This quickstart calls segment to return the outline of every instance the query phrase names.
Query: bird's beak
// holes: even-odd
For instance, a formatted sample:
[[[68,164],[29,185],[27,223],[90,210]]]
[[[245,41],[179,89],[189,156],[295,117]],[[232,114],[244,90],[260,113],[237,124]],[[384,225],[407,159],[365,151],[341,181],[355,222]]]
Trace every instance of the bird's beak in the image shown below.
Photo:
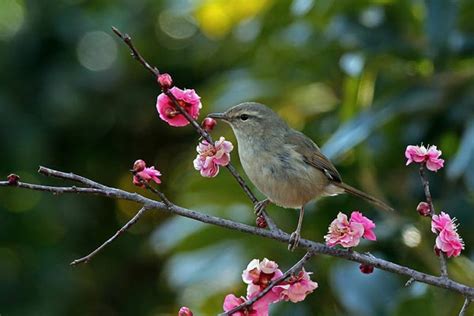
[[[207,115],[207,117],[215,119],[227,120],[227,115],[226,117],[225,113],[211,113]]]

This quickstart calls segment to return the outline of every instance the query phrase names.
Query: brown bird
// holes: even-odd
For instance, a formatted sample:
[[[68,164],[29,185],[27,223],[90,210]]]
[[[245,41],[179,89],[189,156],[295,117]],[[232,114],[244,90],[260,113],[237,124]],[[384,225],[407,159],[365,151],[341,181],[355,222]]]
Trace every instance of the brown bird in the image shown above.
[[[343,182],[339,172],[313,141],[302,133],[291,128],[273,111],[265,105],[252,102],[246,102],[235,106],[223,113],[217,113],[209,114],[208,117],[223,120],[230,124],[237,139],[239,155],[244,171],[252,182],[267,198],[256,205],[255,210],[258,215],[270,202],[282,207],[300,209],[298,224],[296,230],[291,235],[289,249],[294,250],[299,243],[304,213],[304,206],[311,200],[324,196],[332,196],[344,193],[348,193],[362,198],[383,210],[394,210],[382,201],[367,194]]]

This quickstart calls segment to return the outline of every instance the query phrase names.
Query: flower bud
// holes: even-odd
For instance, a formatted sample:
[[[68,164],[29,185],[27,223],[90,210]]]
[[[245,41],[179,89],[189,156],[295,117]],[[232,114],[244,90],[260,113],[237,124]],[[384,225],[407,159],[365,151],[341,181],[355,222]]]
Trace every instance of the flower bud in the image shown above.
[[[369,274],[373,273],[374,269],[374,266],[365,264],[360,264],[359,268],[361,272],[365,274]]]
[[[202,128],[208,132],[212,131],[216,124],[217,124],[216,120],[215,120],[211,118],[205,118],[201,124]]]
[[[136,160],[134,163],[132,171],[136,173],[136,172],[140,172],[144,170],[146,168],[146,164],[143,160],[139,159],[140,160]]]
[[[178,316],[193,316],[193,314],[191,310],[187,307],[181,307],[178,313]]]
[[[18,185],[18,180],[19,182],[20,178],[18,175],[14,174],[11,174],[7,176],[7,180],[9,185],[15,186]]]
[[[171,86],[172,88],[173,82],[171,76],[167,73],[163,73],[158,76],[158,82],[163,90],[168,90]]]
[[[419,203],[416,209],[421,216],[429,216],[431,212],[431,210],[430,205],[426,202],[423,201]]]
[[[265,228],[267,227],[267,223],[264,217],[265,216],[258,216],[256,219],[256,225],[260,228]]]

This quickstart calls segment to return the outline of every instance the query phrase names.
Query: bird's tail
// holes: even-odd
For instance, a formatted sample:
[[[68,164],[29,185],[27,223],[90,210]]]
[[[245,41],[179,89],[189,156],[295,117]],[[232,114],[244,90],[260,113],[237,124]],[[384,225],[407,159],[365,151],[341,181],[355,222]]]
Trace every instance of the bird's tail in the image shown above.
[[[389,211],[393,211],[395,210],[384,202],[376,198],[371,196],[366,193],[359,190],[351,186],[341,182],[339,183],[334,183],[333,181],[333,185],[335,185],[339,187],[345,191],[345,192],[364,199],[378,208],[384,210]]]

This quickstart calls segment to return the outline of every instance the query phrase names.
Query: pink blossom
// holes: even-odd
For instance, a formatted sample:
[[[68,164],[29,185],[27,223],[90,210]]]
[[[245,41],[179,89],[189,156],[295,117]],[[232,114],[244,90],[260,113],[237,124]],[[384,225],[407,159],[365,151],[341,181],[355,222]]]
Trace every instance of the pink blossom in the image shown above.
[[[318,287],[318,283],[315,282],[310,279],[310,273],[306,272],[303,268],[297,276],[293,276],[286,282],[279,287],[284,288],[280,294],[280,298],[286,301],[290,301],[296,303],[304,300],[308,294],[312,293]]]
[[[464,245],[463,241],[457,232],[457,227],[455,223],[455,218],[451,219],[449,215],[441,211],[440,215],[433,215],[432,220],[431,229],[434,233],[438,233],[435,243],[436,243],[436,248],[444,252],[448,257],[459,256],[462,250],[464,250]]]
[[[150,183],[148,182],[153,181],[156,183],[160,185],[161,181],[158,177],[162,175],[161,174],[158,170],[156,170],[154,166],[150,167],[146,167],[146,163],[142,160],[137,160],[135,162],[132,170],[134,175],[133,178],[133,184],[138,185],[136,186],[142,187],[144,186],[142,182]]]
[[[283,275],[276,262],[265,258],[261,261],[255,258],[248,264],[246,269],[242,273],[242,279],[247,285],[247,296],[252,297],[262,291],[267,287],[270,282],[278,278]],[[271,301],[278,299],[278,295],[274,296],[271,293],[278,290],[274,287],[266,296],[268,295],[267,299]]]
[[[264,296],[249,307],[236,312],[231,315],[235,316],[268,316],[269,303],[265,300],[265,296]],[[225,312],[229,311],[238,306],[246,302],[248,300],[243,297],[237,297],[233,294],[228,294],[224,300],[223,308]]]
[[[441,231],[446,229],[449,230],[455,230],[456,228],[454,223],[454,219],[451,219],[450,215],[444,212],[442,212],[438,215],[433,215],[432,219],[431,228],[432,232],[435,233],[441,232]]]
[[[173,81],[171,77],[168,73],[163,73],[158,76],[157,80],[163,90],[167,90],[168,89],[173,85]]]
[[[327,245],[332,247],[338,244],[342,246],[347,248],[356,246],[360,243],[360,239],[364,234],[364,228],[363,224],[356,222],[350,222],[347,218],[346,214],[339,212],[337,217],[330,225],[328,230],[328,234],[324,236]]]
[[[424,145],[420,146],[408,145],[405,152],[405,157],[408,159],[406,165],[408,165],[413,162],[420,163],[425,161],[425,157],[427,153],[427,150]]]
[[[365,274],[369,274],[373,273],[374,269],[374,266],[366,264],[360,264],[359,268],[361,272]]]
[[[252,297],[256,295],[266,288],[270,282],[282,276],[282,271],[278,267],[277,263],[266,258],[261,261],[255,258],[248,264],[247,268],[243,271],[242,276],[244,283],[248,284],[247,289],[247,296]],[[273,303],[279,300],[279,295],[282,289],[274,286],[271,291],[264,296],[264,299],[270,303]]]
[[[429,170],[434,171],[436,171],[440,169],[444,166],[444,160],[439,158],[442,153],[439,149],[438,151],[436,146],[431,146],[428,148],[427,155],[426,166]]]
[[[229,311],[238,306],[246,302],[246,299],[243,297],[237,297],[233,294],[229,294],[224,298],[223,308],[225,312]],[[233,314],[233,315],[238,316],[245,316],[245,312],[242,310]]]
[[[8,186],[9,185],[15,186],[19,184],[18,183],[20,179],[20,177],[18,175],[14,174],[9,174],[7,177]]]
[[[142,171],[146,168],[146,164],[144,160],[140,159],[139,159],[135,161],[132,170],[134,172],[138,172]]]
[[[193,316],[193,312],[187,307],[183,306],[185,307],[181,307],[178,313],[178,316]]]
[[[265,217],[263,216],[258,216],[256,219],[256,223],[257,227],[261,228],[265,228],[267,227],[267,223]]]
[[[160,118],[168,123],[169,125],[177,127],[185,126],[189,124],[189,122],[175,107],[171,99],[164,93],[162,93],[158,96],[156,105]],[[193,89],[188,89],[182,90],[176,87],[173,87],[168,91],[176,98],[177,102],[191,117],[195,119],[199,116],[199,112],[202,107],[199,96],[198,96]]]
[[[196,170],[200,171],[201,175],[205,177],[214,177],[218,174],[219,170],[219,166],[226,166],[230,161],[230,153],[233,149],[232,142],[226,141],[224,137],[220,137],[219,141],[216,141],[214,145],[209,144],[206,140],[202,141],[196,148],[198,154],[193,163]]]
[[[419,203],[416,209],[420,215],[425,216],[429,216],[431,214],[431,210],[430,205],[426,202],[423,201]]]
[[[443,152],[439,151],[436,146],[432,145],[428,149],[424,146],[416,146],[410,145],[406,147],[405,156],[407,159],[406,166],[413,162],[420,163],[426,163],[426,168],[432,171],[436,171],[440,169],[444,166],[444,160],[439,158]]]
[[[376,241],[376,236],[373,230],[376,226],[373,221],[362,215],[363,214],[357,211],[353,211],[351,215],[350,222],[353,222],[362,224],[364,228],[364,231],[363,238],[374,241],[375,239]]]
[[[217,125],[217,121],[211,118],[206,117],[203,121],[202,120],[201,126],[203,129],[209,132],[213,130],[213,128]]]

